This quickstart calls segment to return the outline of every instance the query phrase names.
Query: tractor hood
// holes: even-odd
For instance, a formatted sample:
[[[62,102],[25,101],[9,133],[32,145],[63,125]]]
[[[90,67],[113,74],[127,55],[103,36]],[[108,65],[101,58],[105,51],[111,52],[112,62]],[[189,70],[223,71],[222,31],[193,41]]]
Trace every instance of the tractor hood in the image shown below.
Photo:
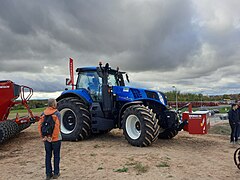
[[[113,86],[113,94],[116,94],[119,101],[127,101],[129,102],[139,100],[145,101],[146,100],[150,100],[158,102],[163,105],[166,106],[167,106],[167,101],[166,97],[162,92],[153,90],[144,89],[140,88],[136,88],[125,86]]]

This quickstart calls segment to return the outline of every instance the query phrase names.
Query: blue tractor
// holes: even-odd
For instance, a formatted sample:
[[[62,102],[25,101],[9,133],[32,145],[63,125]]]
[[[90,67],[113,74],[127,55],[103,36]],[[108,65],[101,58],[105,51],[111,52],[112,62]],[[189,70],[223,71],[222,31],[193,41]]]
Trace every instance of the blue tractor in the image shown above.
[[[85,139],[89,137],[93,134],[106,133],[115,128],[123,129],[123,134],[129,143],[134,146],[144,147],[150,145],[159,138],[170,139],[177,135],[179,130],[182,129],[176,112],[170,111],[167,107],[167,101],[166,97],[162,92],[125,86],[123,75],[125,74],[128,82],[128,75],[118,69],[111,69],[108,63],[104,66],[100,63],[98,67],[87,67],[77,68],[78,78],[74,89],[70,90],[66,89],[57,99],[58,103],[58,109],[61,114],[61,131],[63,140],[76,141]]]

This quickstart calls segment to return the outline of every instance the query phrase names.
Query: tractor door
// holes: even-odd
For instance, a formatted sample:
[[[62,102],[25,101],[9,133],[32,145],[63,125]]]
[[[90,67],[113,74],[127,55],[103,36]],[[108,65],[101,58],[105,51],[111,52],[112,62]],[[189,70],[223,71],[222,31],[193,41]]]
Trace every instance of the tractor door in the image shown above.
[[[96,71],[90,71],[86,72],[80,72],[78,76],[77,85],[77,89],[82,88],[86,89],[89,91],[91,98],[92,96],[93,101],[97,102],[101,101],[102,97],[101,88],[102,80],[98,75]]]
[[[102,100],[102,78],[98,76],[97,72],[95,71],[89,71],[85,72],[80,72],[78,76],[77,85],[77,89],[82,88],[87,89],[89,92],[93,100],[93,101],[98,102]],[[111,86],[117,86],[118,84],[116,79],[115,74],[110,73],[108,76],[108,85]]]

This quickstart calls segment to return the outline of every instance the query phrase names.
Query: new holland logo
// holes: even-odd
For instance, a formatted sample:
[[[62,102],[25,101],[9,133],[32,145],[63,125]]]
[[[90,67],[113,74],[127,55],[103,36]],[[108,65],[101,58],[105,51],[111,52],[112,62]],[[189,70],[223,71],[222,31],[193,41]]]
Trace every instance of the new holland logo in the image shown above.
[[[10,88],[10,86],[0,86],[0,89],[5,89]]]
[[[201,119],[202,116],[200,115],[189,115],[190,120],[191,119],[196,119],[194,118],[198,119]]]
[[[129,92],[129,88],[123,88],[123,92]]]

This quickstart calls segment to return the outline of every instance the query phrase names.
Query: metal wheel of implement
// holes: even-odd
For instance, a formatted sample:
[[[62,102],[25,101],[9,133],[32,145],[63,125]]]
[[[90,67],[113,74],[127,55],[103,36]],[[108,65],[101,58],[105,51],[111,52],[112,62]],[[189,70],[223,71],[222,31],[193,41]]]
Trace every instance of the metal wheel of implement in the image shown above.
[[[15,136],[20,132],[18,128],[18,126],[16,122],[9,120],[5,120],[7,121],[0,122],[0,144],[9,139]]]

